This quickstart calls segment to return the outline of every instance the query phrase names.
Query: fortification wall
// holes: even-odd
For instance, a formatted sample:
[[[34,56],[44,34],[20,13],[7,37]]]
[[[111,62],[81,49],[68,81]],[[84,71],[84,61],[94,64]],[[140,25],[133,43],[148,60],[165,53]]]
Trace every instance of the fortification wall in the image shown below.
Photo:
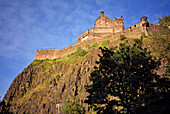
[[[58,56],[56,56],[58,52],[59,54],[59,50],[55,49],[38,49],[35,57],[34,60],[38,60],[47,59],[51,59],[51,60],[56,58]]]
[[[109,34],[113,33],[113,28],[109,27],[111,28],[107,27],[109,28],[101,27],[96,27],[98,28],[94,28],[94,33],[111,33]]]
[[[138,26],[140,27],[136,27],[134,28],[129,30],[129,29],[124,31],[123,33],[126,37],[133,38],[140,38],[142,33],[148,34],[144,32],[146,32],[144,27],[142,26]]]
[[[81,47],[81,48],[86,50],[86,48],[87,50],[86,45],[92,46],[93,43],[96,42],[99,44],[100,44],[105,40],[107,40],[102,38],[96,37],[93,38],[91,38],[82,42],[78,43],[62,49],[61,50],[53,49],[38,49],[35,57],[34,60],[39,60],[48,59],[52,60],[57,58],[66,56],[78,50],[76,49],[79,47]]]
[[[136,28],[125,30],[117,33],[109,34],[111,35],[107,34],[104,34],[106,35],[105,39],[104,37],[89,37],[88,40],[84,40],[83,42],[80,42],[76,44],[70,46],[62,49],[61,50],[53,49],[38,49],[36,55],[34,59],[40,60],[47,59],[51,59],[49,60],[55,59],[57,58],[66,56],[74,52],[76,52],[78,47],[82,47],[80,48],[87,50],[86,45],[92,46],[94,42],[97,42],[101,47],[102,42],[106,40],[110,40],[111,41],[117,39],[119,39],[121,34],[123,34],[127,37],[132,38],[140,38],[142,33],[143,33],[147,32],[145,31],[146,29],[150,36],[155,29],[154,25],[153,27],[149,27],[145,28],[142,26],[138,26],[140,27],[134,27]],[[100,36],[100,34],[95,34],[95,36]],[[104,35],[103,33],[102,36],[104,36]]]

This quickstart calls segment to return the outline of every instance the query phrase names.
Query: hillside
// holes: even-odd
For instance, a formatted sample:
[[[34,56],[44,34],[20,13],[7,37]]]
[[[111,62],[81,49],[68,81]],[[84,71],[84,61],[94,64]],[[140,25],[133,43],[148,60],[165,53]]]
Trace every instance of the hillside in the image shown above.
[[[10,112],[19,113],[58,113],[58,104],[61,106],[67,99],[73,101],[79,101],[79,103],[87,109],[88,105],[84,103],[85,98],[89,94],[85,92],[85,86],[90,84],[89,77],[92,70],[95,65],[95,61],[99,59],[98,54],[102,54],[101,53],[96,43],[90,46],[89,45],[85,46],[89,49],[85,50],[78,48],[76,52],[64,57],[51,60],[45,59],[47,60],[34,60],[28,67],[24,69],[22,73],[18,74],[10,86],[3,100],[6,104],[8,106],[4,108]],[[161,46],[162,47],[155,47],[158,46],[155,42],[155,38],[154,41],[152,36],[145,37],[143,41],[144,47],[146,47],[153,52],[152,54],[157,57],[162,57],[163,59],[161,67],[158,73],[161,74],[165,73],[165,69],[168,63],[166,57],[169,58],[169,48],[166,47],[168,45],[169,46],[169,29],[165,28],[168,32],[166,35],[167,40],[162,42],[165,42],[165,47]],[[109,48],[115,46],[120,44],[118,43],[124,42],[128,44],[133,44],[133,38],[128,38],[124,40],[117,39],[108,43],[102,43]],[[165,54],[159,55],[158,56],[158,50]],[[163,43],[156,42],[161,45]],[[100,43],[99,46],[103,46]],[[1,111],[3,108],[2,104]]]
[[[99,53],[99,49],[97,48],[92,48],[84,57],[78,56],[74,56],[66,57],[54,60],[36,60],[30,64],[27,68],[25,68],[23,72],[16,77],[13,81],[10,87],[5,96],[4,100],[8,103],[10,104],[10,111],[13,112],[23,113],[24,112],[32,113],[45,111],[46,112],[55,112],[56,110],[56,104],[63,103],[64,103],[66,99],[74,100],[75,99],[79,99],[82,103],[85,98],[86,98],[86,94],[84,94],[84,86],[88,84],[89,84],[89,80],[90,72],[93,68],[97,59],[97,54]]]

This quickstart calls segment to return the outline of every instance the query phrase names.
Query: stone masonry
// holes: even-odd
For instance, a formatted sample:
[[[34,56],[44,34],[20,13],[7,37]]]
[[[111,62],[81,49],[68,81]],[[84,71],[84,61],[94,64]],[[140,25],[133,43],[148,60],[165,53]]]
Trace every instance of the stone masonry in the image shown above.
[[[103,11],[102,12],[101,10],[100,15],[95,21],[94,24],[94,28],[93,28],[82,33],[77,39],[78,39],[78,43],[62,49],[61,50],[53,49],[38,49],[35,57],[34,60],[36,60],[51,59],[49,60],[55,59],[59,57],[63,57],[68,55],[76,51],[78,47],[82,47],[80,48],[85,49],[86,45],[91,45],[95,42],[97,42],[100,46],[102,42],[103,41],[108,40],[112,40],[120,37],[120,35],[124,34],[126,37],[131,38],[140,38],[142,33],[145,33],[146,36],[151,35],[154,30],[156,27],[157,26],[152,24],[148,22],[147,21],[147,17],[145,16],[141,17],[141,21],[138,23],[132,26],[128,27],[128,28],[126,31],[124,28],[124,19],[122,15],[121,18],[114,18],[114,21],[113,21],[108,17],[105,15]]]

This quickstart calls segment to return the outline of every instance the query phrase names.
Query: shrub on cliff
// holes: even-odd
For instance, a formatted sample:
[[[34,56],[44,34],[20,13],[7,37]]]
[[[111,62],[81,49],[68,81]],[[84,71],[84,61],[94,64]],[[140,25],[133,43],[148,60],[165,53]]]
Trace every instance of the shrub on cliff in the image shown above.
[[[96,42],[95,41],[91,47],[99,47],[98,43]]]
[[[67,100],[66,103],[64,103],[62,111],[62,113],[67,114],[85,114],[85,110],[83,106],[80,105],[76,102],[72,103],[74,102]]]
[[[110,41],[108,40],[102,42],[102,47],[106,47],[109,43],[110,45]]]
[[[78,47],[76,53],[78,56],[84,56],[88,53],[80,47]]]
[[[76,52],[75,52],[71,54],[67,55],[67,57],[76,56],[85,56],[87,53],[87,51],[82,49],[81,47],[78,47]]]
[[[107,48],[100,48],[102,52],[102,56],[99,54],[100,60],[95,62],[100,66],[98,67],[94,67],[95,70],[91,73],[90,79],[93,83],[91,85],[87,86],[86,91],[91,94],[86,98],[88,98],[85,102],[90,104],[93,108],[96,112],[96,110],[100,113],[117,113],[115,112],[124,113],[136,113],[143,112],[148,109],[151,109],[153,103],[159,102],[162,97],[163,93],[167,93],[168,89],[165,85],[165,78],[159,78],[161,77],[154,72],[160,66],[160,60],[156,60],[149,54],[152,52],[148,52],[146,48],[144,50],[142,47],[142,41],[137,39],[135,41],[136,43],[132,46],[124,44],[120,44],[119,49],[117,50],[110,50]]]

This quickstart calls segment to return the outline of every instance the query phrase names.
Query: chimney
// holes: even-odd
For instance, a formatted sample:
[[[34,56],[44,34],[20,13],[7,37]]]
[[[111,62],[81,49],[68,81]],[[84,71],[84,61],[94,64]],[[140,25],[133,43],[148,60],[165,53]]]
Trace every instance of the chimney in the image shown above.
[[[104,11],[102,11],[100,12],[101,16],[104,16]]]

